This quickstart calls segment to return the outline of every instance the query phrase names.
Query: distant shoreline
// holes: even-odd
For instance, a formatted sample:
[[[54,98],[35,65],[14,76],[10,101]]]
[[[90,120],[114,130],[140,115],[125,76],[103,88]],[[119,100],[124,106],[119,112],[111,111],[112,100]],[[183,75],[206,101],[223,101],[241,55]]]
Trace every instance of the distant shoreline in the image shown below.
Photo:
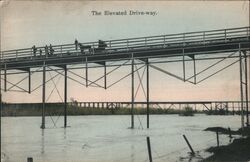
[[[81,107],[70,104],[67,107],[67,115],[71,116],[82,115],[130,115],[131,113],[131,109],[130,107],[116,108],[112,108],[90,107]],[[4,103],[3,106],[2,112],[2,116],[41,116],[42,112],[42,103],[20,103],[14,104]],[[55,116],[64,114],[64,104],[60,103],[46,103],[45,111],[45,115]],[[149,110],[150,115],[151,114],[184,114],[182,113],[186,111],[185,110],[173,109],[151,108]],[[145,108],[140,108],[136,107],[138,108],[134,108],[134,114],[142,115],[147,113],[147,109]],[[194,113],[203,113],[200,111],[194,111]]]
[[[71,103],[67,105],[67,115],[71,116],[92,115],[130,115],[131,113],[131,108],[129,107],[121,107],[123,108],[117,107],[113,108],[91,107],[83,107],[75,105]],[[3,118],[5,116],[41,116],[42,112],[42,103],[3,103],[2,114]],[[192,114],[200,113],[204,113],[208,115],[230,115],[234,113],[230,112],[221,112],[221,110],[217,111],[207,111],[191,110],[191,114],[184,109],[174,109],[170,108],[166,109],[158,108],[150,108],[149,111],[150,115],[156,114],[160,115],[161,114],[178,114],[182,116],[192,116]],[[64,104],[62,103],[46,103],[45,106],[45,115],[56,116],[64,114]],[[139,107],[135,107],[134,110],[134,114],[140,115],[144,115],[148,113],[146,108]],[[234,112],[237,114],[240,112]]]

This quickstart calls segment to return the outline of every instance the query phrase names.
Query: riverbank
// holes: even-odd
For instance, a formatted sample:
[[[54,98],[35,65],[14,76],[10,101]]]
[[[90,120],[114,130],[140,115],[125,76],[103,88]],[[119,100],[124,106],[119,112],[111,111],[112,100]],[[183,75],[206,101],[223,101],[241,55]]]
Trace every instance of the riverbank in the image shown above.
[[[81,107],[73,105],[67,105],[67,114],[70,115],[123,115],[127,115],[131,114],[131,109],[130,107],[126,107],[120,108],[121,107],[112,108],[90,107]],[[42,112],[42,104],[40,103],[32,103],[30,104],[4,104],[3,107],[2,112],[2,116],[41,116]],[[64,105],[59,103],[46,103],[45,114],[46,115],[55,116],[60,115],[64,113]],[[150,108],[149,111],[150,114],[185,114],[186,110],[169,109],[155,108]],[[134,107],[134,114],[139,114],[139,115],[148,113],[146,108],[140,108],[136,107],[135,109]],[[201,112],[195,111],[193,112],[195,113],[199,113]]]
[[[234,141],[228,145],[224,146],[207,148],[209,149],[205,150],[207,151],[214,154],[213,155],[201,161],[204,162],[221,162],[238,161],[242,161],[246,162],[250,160],[250,128],[248,127],[249,128],[244,128],[244,130],[240,129],[236,131],[231,131],[231,134],[234,135],[242,135],[243,133],[243,137],[236,139],[232,140]],[[214,131],[214,132],[218,130],[219,133],[224,134],[229,134],[229,132],[227,129],[219,127],[215,127],[211,128],[208,128],[204,131]]]

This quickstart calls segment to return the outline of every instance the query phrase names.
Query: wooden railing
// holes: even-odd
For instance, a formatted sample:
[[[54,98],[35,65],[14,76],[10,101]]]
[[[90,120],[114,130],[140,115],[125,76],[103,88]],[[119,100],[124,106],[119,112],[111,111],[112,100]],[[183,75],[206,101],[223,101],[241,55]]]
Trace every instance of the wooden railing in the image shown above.
[[[78,43],[58,45],[51,45],[47,46],[47,50],[44,46],[20,49],[1,51],[1,62],[8,60],[30,59],[45,58],[45,59],[52,56],[65,57],[72,55],[93,55],[105,52],[107,54],[118,51],[124,52],[133,50],[161,48],[166,48],[178,46],[197,45],[206,45],[209,43],[226,43],[234,39],[245,40],[249,40],[250,32],[250,27],[242,27],[240,28],[234,28],[217,30],[205,31],[194,32],[175,34],[163,35],[147,37],[142,37],[125,39],[109,40],[104,41],[106,45],[105,49],[100,47],[100,43],[98,42]]]

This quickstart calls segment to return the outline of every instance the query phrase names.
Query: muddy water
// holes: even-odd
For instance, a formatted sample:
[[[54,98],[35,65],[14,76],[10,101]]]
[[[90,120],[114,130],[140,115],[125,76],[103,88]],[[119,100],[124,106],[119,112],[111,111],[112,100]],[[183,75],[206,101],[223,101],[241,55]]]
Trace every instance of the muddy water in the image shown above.
[[[146,129],[146,116],[135,116],[135,129],[127,129],[130,125],[130,116],[125,115],[121,116],[68,116],[68,128],[62,128],[63,124],[63,117],[46,117],[46,130],[40,129],[41,121],[41,117],[2,117],[2,153],[1,157],[3,162],[26,162],[28,157],[33,157],[34,162],[127,162],[141,162],[148,161],[148,154],[147,149],[146,136],[150,136],[153,161],[189,161],[188,151],[190,151],[181,135],[185,134],[195,151],[199,151],[198,156],[191,161],[196,161],[200,158],[210,155],[202,151],[208,147],[216,145],[216,133],[201,131],[208,127],[219,126],[228,127],[235,129],[240,127],[240,116],[216,116],[196,115],[193,117],[181,117],[177,115],[150,115],[150,129]],[[220,144],[229,144],[229,138],[224,135],[220,135]]]

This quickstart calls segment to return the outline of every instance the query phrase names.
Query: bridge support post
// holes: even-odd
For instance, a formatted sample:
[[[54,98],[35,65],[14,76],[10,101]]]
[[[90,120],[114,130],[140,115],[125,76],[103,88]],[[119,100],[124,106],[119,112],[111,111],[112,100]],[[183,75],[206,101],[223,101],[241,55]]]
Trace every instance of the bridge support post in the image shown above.
[[[197,76],[196,76],[196,60],[195,60],[195,55],[194,54],[190,54],[188,55],[193,60],[193,71],[194,71],[194,74],[193,77],[194,77],[194,84],[196,84],[196,80],[198,80],[196,79]],[[183,67],[183,70],[185,67]],[[184,81],[186,80],[184,79]],[[184,57],[184,54],[183,54]],[[183,58],[184,59],[184,58]],[[184,61],[184,60],[183,61]],[[185,71],[185,70],[184,70]],[[185,77],[185,76],[184,77]]]
[[[183,68],[183,80],[185,83],[186,79],[186,72],[185,59],[185,52],[183,47],[183,62],[182,60]]]
[[[4,90],[6,93],[7,89],[7,65],[5,63],[4,68]]]
[[[244,105],[243,100],[243,92],[242,77],[242,59],[240,45],[239,46],[239,58],[240,62],[239,60],[240,66],[240,87],[241,101],[241,126],[243,130],[244,126],[244,121],[243,106],[244,106],[243,103]]]
[[[146,70],[147,70],[146,74],[147,74],[146,78],[146,82],[147,86],[146,85],[147,89],[147,128],[149,128],[149,62],[147,58],[146,63]]]
[[[86,77],[85,75],[86,81],[86,87],[88,87],[88,60],[86,56],[86,60],[85,67],[86,65],[85,71],[85,73]]]
[[[64,73],[65,71],[64,78],[64,128],[68,127],[67,126],[67,65],[65,65],[64,68]]]
[[[131,106],[131,129],[135,128],[134,127],[134,60],[133,55],[132,53],[132,57],[131,70],[131,94],[132,92],[131,97],[131,101],[132,99]]]
[[[233,115],[235,115],[234,106],[234,102],[232,102],[232,109]]]
[[[31,71],[29,67],[28,72],[28,92],[30,95],[31,91]]]
[[[248,108],[249,104],[248,106],[248,100],[249,102],[248,97],[248,69],[247,58],[246,51],[243,51],[244,55],[244,59],[245,69],[244,67],[245,73],[245,100],[246,104],[245,102],[246,106],[246,126],[250,126],[249,123],[249,116],[248,112],[249,114]]]
[[[196,76],[196,64],[195,55],[193,55],[193,59],[194,73],[194,84],[196,84],[196,79],[197,81]]]
[[[107,75],[106,70],[106,62],[104,62],[104,89],[107,89],[107,76],[106,73]]]
[[[241,126],[243,130],[244,128],[244,107],[245,105],[246,113],[246,126],[249,126],[248,108],[248,83],[247,72],[248,74],[247,67],[247,60],[246,51],[242,51],[241,50],[241,46],[239,43],[239,55],[240,73],[240,85],[241,103]],[[243,52],[244,55],[242,57],[242,53],[240,52]],[[244,62],[243,60],[244,58]]]
[[[0,137],[2,137],[2,125],[1,127],[2,123],[2,112],[3,108],[2,99],[2,83],[1,79],[2,75],[1,77],[2,73],[2,69],[0,65],[0,131],[1,129],[0,133]],[[2,149],[1,143],[0,146],[0,151],[1,153]],[[0,138],[0,143],[2,142],[2,138]],[[0,63],[1,65],[1,61]]]
[[[46,79],[46,70],[45,61],[43,64],[43,81],[42,86],[43,84],[42,89],[42,121],[41,128],[44,129],[45,129],[45,95],[46,81],[45,83]]]

